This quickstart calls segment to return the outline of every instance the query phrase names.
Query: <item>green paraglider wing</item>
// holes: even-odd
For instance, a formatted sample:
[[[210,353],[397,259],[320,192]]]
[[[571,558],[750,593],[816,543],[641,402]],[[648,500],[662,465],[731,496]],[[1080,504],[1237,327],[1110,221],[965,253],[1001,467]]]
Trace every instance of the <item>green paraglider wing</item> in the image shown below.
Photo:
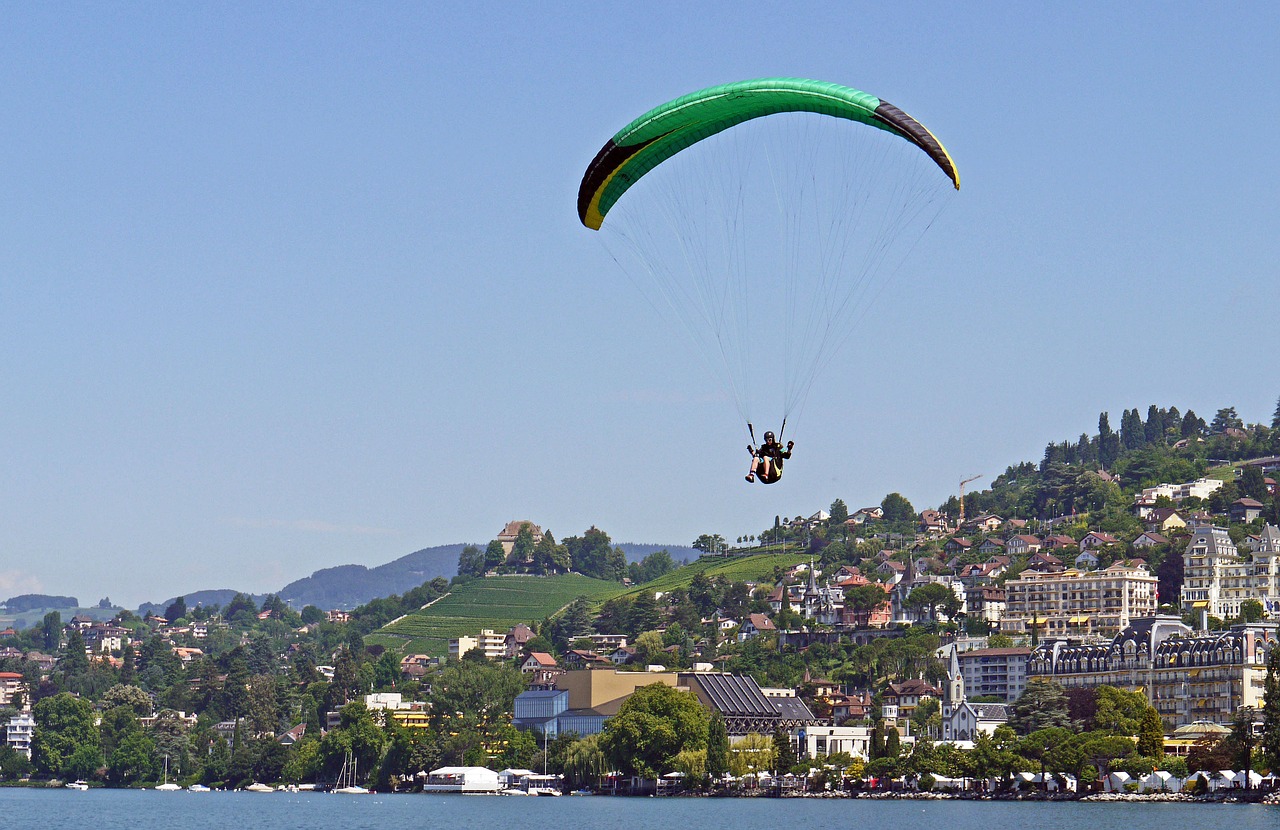
[[[741,82],[707,88],[660,105],[631,122],[606,143],[589,166],[580,184],[578,210],[581,221],[589,228],[599,230],[608,211],[634,183],[659,164],[697,142],[749,120],[773,114],[791,112],[808,112],[856,121],[900,136],[922,149],[959,189],[959,175],[948,153],[929,130],[901,110],[869,94],[837,84],[801,79],[774,78]]]

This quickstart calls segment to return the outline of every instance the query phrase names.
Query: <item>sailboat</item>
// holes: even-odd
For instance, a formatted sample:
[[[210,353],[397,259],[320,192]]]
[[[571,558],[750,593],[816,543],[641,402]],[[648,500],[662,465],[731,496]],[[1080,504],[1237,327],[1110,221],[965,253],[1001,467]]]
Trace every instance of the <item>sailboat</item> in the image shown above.
[[[169,783],[167,779],[169,763],[169,757],[166,753],[164,757],[164,772],[163,783],[154,788],[158,791],[179,791],[183,788],[175,783]]]
[[[341,794],[367,794],[371,791],[357,784],[358,776],[358,761],[349,750],[345,756],[343,765],[340,771],[336,787],[333,792]]]

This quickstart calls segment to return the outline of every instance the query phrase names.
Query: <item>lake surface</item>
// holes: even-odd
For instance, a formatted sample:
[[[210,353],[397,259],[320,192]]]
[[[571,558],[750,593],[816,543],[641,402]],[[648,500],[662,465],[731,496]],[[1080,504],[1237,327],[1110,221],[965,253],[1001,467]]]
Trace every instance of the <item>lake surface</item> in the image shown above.
[[[1272,830],[1280,825],[1280,807],[1252,805],[1102,803],[894,801],[863,799],[719,799],[578,797],[530,798],[414,794],[353,796],[318,793],[171,792],[116,790],[73,791],[0,788],[0,826],[8,830],[48,830],[55,827],[82,830],[253,830],[315,830],[320,827],[347,830],[400,830],[419,827],[441,830],[551,826],[563,830],[809,830],[1131,830],[1174,830],[1197,826],[1238,830]]]

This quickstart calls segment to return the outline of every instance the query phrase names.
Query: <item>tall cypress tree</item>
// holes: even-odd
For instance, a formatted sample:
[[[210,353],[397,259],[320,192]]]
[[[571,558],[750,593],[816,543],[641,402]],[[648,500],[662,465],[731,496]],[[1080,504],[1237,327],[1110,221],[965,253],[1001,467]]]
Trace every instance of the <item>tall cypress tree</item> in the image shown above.
[[[718,710],[713,712],[708,729],[708,739],[706,763],[707,774],[714,780],[720,779],[729,769],[729,744],[727,730],[722,714]]]
[[[796,754],[787,731],[779,727],[773,735],[773,741],[775,752],[775,758],[776,774],[780,776],[789,773],[797,764]]]
[[[1120,445],[1120,439],[1110,426],[1108,413],[1102,412],[1099,418],[1099,462],[1104,469],[1109,469],[1119,455]]]

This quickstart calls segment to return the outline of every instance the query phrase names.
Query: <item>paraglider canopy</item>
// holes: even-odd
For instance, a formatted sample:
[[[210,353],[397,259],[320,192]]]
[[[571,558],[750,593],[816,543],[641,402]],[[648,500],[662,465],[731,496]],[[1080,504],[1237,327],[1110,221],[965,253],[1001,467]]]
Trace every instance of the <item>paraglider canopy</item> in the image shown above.
[[[791,78],[766,78],[711,87],[668,101],[633,120],[606,142],[588,166],[580,182],[577,203],[579,221],[599,234],[613,257],[655,308],[675,317],[736,406],[743,422],[784,423],[803,403],[817,379],[911,247],[938,214],[944,192],[959,188],[959,173],[946,149],[923,124],[876,96],[838,84]],[[768,402],[768,412],[753,412],[756,398]]]
[[[585,226],[599,230],[606,214],[631,185],[657,165],[691,145],[748,120],[785,112],[807,112],[852,120],[895,133],[922,149],[959,189],[959,174],[946,150],[927,128],[894,106],[871,95],[849,87],[819,81],[788,78],[770,78],[715,86],[680,97],[653,109],[628,124],[604,145],[584,174],[578,194],[578,215]]]

